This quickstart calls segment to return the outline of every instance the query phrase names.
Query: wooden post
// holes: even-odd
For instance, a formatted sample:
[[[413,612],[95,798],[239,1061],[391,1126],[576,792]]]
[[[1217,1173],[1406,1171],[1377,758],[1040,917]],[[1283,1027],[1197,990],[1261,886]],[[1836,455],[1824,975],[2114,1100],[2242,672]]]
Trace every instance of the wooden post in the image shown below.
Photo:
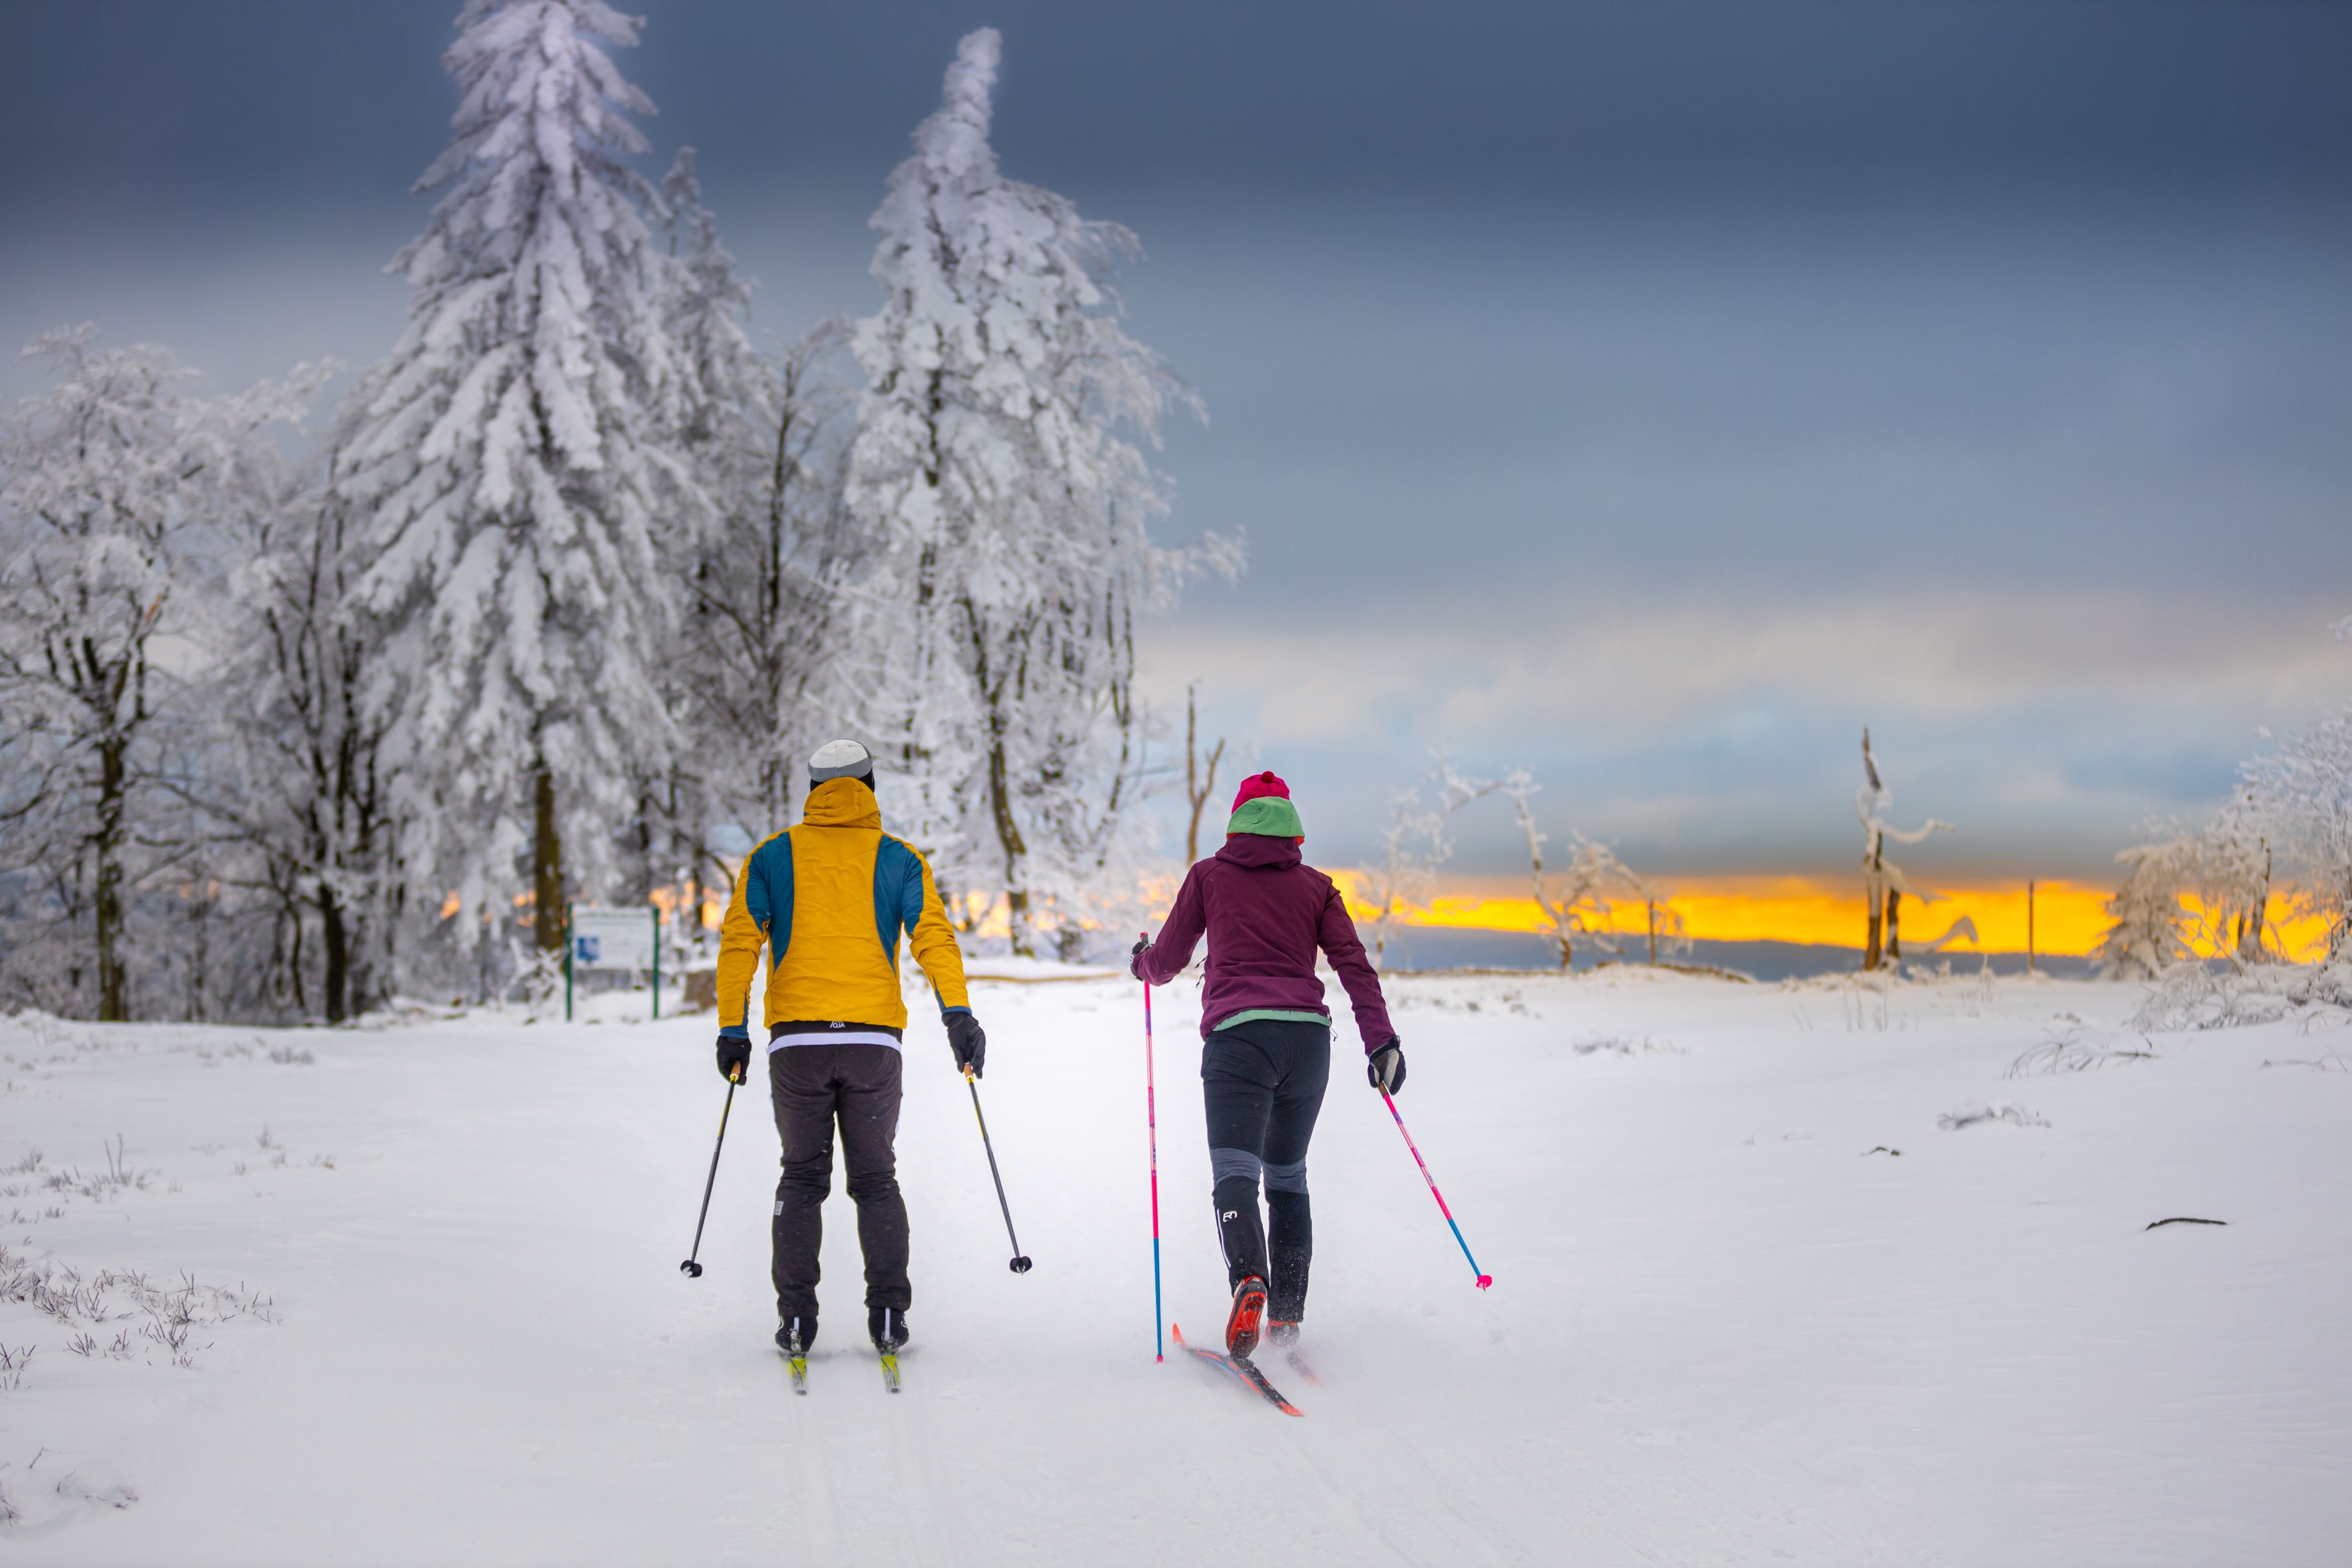
[[[1655,900],[1654,897],[1645,900],[1648,929],[1648,961],[1653,967],[1657,963],[1656,942]]]
[[[2027,951],[2028,963],[2027,972],[2030,975],[2035,972],[2035,900],[2036,882],[2029,879],[2027,896],[2028,935]]]

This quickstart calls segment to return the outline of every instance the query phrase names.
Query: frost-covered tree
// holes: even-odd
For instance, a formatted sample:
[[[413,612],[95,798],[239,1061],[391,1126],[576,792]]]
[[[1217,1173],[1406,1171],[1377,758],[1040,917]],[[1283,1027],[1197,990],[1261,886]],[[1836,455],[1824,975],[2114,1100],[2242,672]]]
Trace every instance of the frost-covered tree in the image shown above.
[[[19,405],[0,432],[0,816],[6,822],[7,901],[19,931],[7,945],[13,987],[47,1005],[93,1010],[101,1020],[128,1019],[133,1005],[126,930],[134,894],[188,858],[195,833],[179,816],[202,717],[189,707],[191,658],[219,588],[224,516],[244,500],[271,422],[299,419],[307,382],[206,400],[185,391],[186,372],[161,347],[95,348],[86,327],[47,334],[26,351],[51,361],[56,384]]]
[[[829,668],[847,654],[843,587],[858,543],[841,506],[851,391],[843,380],[848,324],[829,318],[772,358],[754,349],[747,326],[752,284],[740,274],[703,198],[690,148],[680,153],[664,184],[674,276],[669,321],[688,368],[689,393],[684,447],[710,505],[710,525],[688,573],[691,609],[671,672],[672,705],[690,739],[669,784],[693,798],[676,816],[680,845],[696,862],[731,875],[734,861],[710,847],[713,826],[760,833],[788,819],[800,762],[835,725]]]
[[[2100,973],[2117,979],[2154,979],[2174,963],[2192,955],[2187,933],[2189,919],[2180,896],[2196,886],[2201,870],[2202,847],[2193,836],[2154,839],[2120,851],[2116,859],[2128,868],[2123,882],[2105,908],[2112,922],[2094,957]]]
[[[2329,957],[2341,953],[2352,911],[2352,708],[2333,712],[2308,730],[2273,738],[2273,748],[2245,763],[2249,809],[2277,846],[2292,887],[2291,902],[2300,912],[2327,921]]]
[[[679,710],[694,739],[688,769],[709,801],[707,822],[760,833],[788,821],[806,756],[835,726],[837,667],[856,661],[845,590],[862,545],[841,507],[848,397],[830,371],[846,339],[845,324],[828,320],[789,348],[773,366],[775,381],[761,405],[767,419],[761,464],[732,478],[721,491],[719,524],[693,573],[693,658],[680,666],[688,678]],[[703,855],[724,877],[734,866],[706,845]]]
[[[1930,902],[1941,896],[1912,888],[1900,868],[1885,857],[1886,843],[1919,843],[1937,831],[1954,831],[1952,825],[1932,817],[1916,829],[1896,829],[1887,823],[1893,795],[1883,784],[1874,756],[1869,732],[1864,727],[1862,744],[1866,780],[1855,795],[1855,808],[1865,836],[1862,859],[1867,910],[1864,970],[1876,970],[1883,959],[1898,963],[1901,958],[1899,930],[1900,900],[1906,892]]]
[[[255,858],[247,874],[278,899],[291,940],[272,947],[273,967],[282,967],[294,1012],[340,1023],[386,995],[401,891],[394,872],[396,826],[383,747],[384,719],[367,700],[381,647],[374,626],[351,613],[347,602],[355,569],[348,503],[330,482],[313,487],[289,468],[268,492],[240,511],[231,530],[236,564],[213,639],[220,763],[200,786],[199,799],[230,847]],[[318,932],[315,986],[306,950],[311,928]]]
[[[988,139],[1000,37],[984,28],[961,39],[938,110],[920,125],[871,223],[882,235],[871,267],[885,300],[856,330],[854,347],[866,379],[846,492],[851,513],[877,552],[861,585],[866,671],[853,695],[871,739],[891,757],[895,818],[932,854],[945,889],[1003,894],[1015,950],[1032,952],[1045,903],[1075,896],[1111,856],[1142,773],[1142,717],[1133,691],[1135,620],[1169,605],[1185,571],[1201,563],[1234,570],[1239,552],[1213,541],[1198,553],[1156,547],[1147,527],[1167,506],[1164,486],[1142,454],[1171,400],[1188,401],[1153,353],[1121,330],[1108,282],[1113,264],[1138,247],[1128,229],[1083,218],[1066,197],[1003,177]]]
[[[1673,892],[1667,886],[1653,879],[1627,871],[1628,902],[1643,906],[1648,963],[1657,964],[1662,950],[1669,958],[1687,951],[1692,945],[1684,913],[1673,907]]]
[[[1550,838],[1538,822],[1531,803],[1542,787],[1529,769],[1516,769],[1498,780],[1464,774],[1441,752],[1432,774],[1441,812],[1448,816],[1492,794],[1509,798],[1529,858],[1531,900],[1548,923],[1564,972],[1570,968],[1577,942],[1588,941],[1610,954],[1622,952],[1620,934],[1614,929],[1615,895],[1624,895],[1645,905],[1645,929],[1650,932],[1653,957],[1661,938],[1671,950],[1684,942],[1680,917],[1669,910],[1663,932],[1655,924],[1665,893],[1634,873],[1610,847],[1576,833],[1566,865],[1547,868],[1544,847]]]
[[[2217,953],[2228,955],[2238,964],[2261,962],[2273,955],[2269,911],[2274,857],[2263,815],[2250,790],[2242,789],[2206,828],[2202,837],[2197,895],[2208,945]]]
[[[393,263],[414,289],[408,327],[389,359],[367,375],[348,413],[339,492],[363,510],[370,563],[352,588],[354,605],[383,625],[390,677],[373,696],[392,717],[386,738],[422,828],[415,857],[435,894],[457,889],[466,931],[511,887],[516,860],[528,854],[539,944],[560,945],[556,919],[572,883],[596,879],[644,772],[637,760],[668,752],[676,739],[656,674],[676,612],[677,542],[698,536],[703,500],[677,435],[690,422],[693,380],[670,333],[671,266],[648,228],[660,195],[623,160],[647,150],[629,115],[653,107],[615,68],[603,47],[634,45],[639,23],[597,0],[467,0],[444,63],[463,93],[448,149],[417,183],[419,192],[446,188],[425,231]]]
[[[1637,886],[1637,879],[1609,846],[1576,835],[1566,865],[1548,873],[1542,850],[1549,837],[1538,826],[1530,803],[1541,787],[1528,770],[1519,769],[1507,775],[1494,789],[1510,799],[1530,858],[1532,900],[1549,924],[1563,972],[1571,968],[1575,942],[1589,939],[1606,952],[1618,952],[1612,923],[1613,907],[1610,891]]]
[[[1386,940],[1412,904],[1427,900],[1438,870],[1450,855],[1452,847],[1445,811],[1428,809],[1417,786],[1391,796],[1390,819],[1381,833],[1381,858],[1365,872],[1359,885],[1360,896],[1377,910],[1367,927],[1376,967],[1383,963]]]

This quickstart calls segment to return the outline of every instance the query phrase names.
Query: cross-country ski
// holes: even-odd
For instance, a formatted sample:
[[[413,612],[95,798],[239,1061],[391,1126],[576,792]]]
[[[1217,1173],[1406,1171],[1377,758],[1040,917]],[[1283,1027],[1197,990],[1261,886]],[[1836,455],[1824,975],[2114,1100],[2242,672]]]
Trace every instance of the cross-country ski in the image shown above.
[[[1177,1347],[1254,1393],[1286,1414],[1298,1417],[1304,1414],[1282,1394],[1250,1360],[1216,1352],[1202,1346],[1192,1345],[1183,1339],[1180,1325],[1171,1323],[1171,1335]]]

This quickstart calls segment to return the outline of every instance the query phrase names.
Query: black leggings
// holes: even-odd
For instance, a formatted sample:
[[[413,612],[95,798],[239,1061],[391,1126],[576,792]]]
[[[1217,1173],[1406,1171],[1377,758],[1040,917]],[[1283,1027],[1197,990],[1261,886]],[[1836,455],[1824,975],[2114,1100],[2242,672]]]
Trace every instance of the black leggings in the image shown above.
[[[1302,1321],[1311,1259],[1312,1230],[1306,1170],[1307,1153],[1329,1075],[1330,1031],[1328,1025],[1285,1020],[1253,1020],[1215,1030],[1204,1041],[1202,1073],[1214,1189],[1214,1207],[1231,1284],[1255,1274],[1268,1282],[1268,1315],[1278,1321]],[[1262,1226],[1257,1201],[1264,1183],[1268,1224]]]

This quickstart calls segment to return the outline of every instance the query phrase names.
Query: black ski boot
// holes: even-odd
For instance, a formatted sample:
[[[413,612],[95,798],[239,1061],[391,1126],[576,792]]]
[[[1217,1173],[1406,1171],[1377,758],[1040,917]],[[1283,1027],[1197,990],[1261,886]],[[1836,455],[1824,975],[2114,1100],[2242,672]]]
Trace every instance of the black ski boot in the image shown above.
[[[779,1349],[789,1357],[803,1359],[814,1341],[817,1324],[814,1317],[794,1317],[782,1320],[775,1336],[775,1342]]]
[[[908,1330],[902,1310],[877,1306],[869,1309],[868,1317],[869,1336],[878,1353],[893,1354],[908,1341]]]
[[[1271,1320],[1267,1323],[1266,1337],[1269,1342],[1276,1348],[1286,1351],[1295,1346],[1299,1337],[1300,1326],[1299,1322]]]
[[[1229,1356],[1237,1361],[1246,1361],[1256,1347],[1266,1302],[1266,1288],[1264,1279],[1255,1274],[1244,1278],[1234,1286],[1232,1310],[1226,1328],[1225,1341]]]

